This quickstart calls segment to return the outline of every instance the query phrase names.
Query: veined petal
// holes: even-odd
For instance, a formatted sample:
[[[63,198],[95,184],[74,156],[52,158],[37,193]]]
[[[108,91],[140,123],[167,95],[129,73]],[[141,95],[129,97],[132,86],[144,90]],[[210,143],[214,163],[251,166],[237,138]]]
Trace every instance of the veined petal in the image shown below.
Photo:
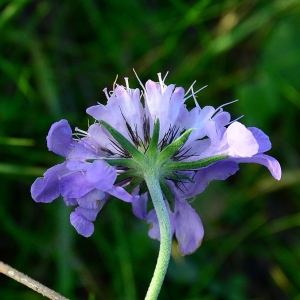
[[[87,182],[91,184],[91,185],[99,190],[106,191],[109,189],[111,189],[117,177],[117,174],[115,169],[107,164],[107,163],[101,160],[97,160],[92,163],[90,167],[87,171],[86,174],[86,178]]]
[[[65,121],[64,119],[57,122],[52,125],[46,138],[48,147],[49,150],[55,153],[64,157],[67,157],[72,150],[74,148],[72,147],[75,142],[72,138],[72,131],[66,119]]]
[[[199,169],[193,179],[196,183],[178,183],[179,191],[178,191],[181,196],[185,198],[190,198],[195,196],[203,192],[211,181],[216,180],[225,180],[230,176],[236,173],[239,169],[237,162],[225,159],[221,161],[216,162],[204,168]]]
[[[257,163],[266,166],[269,170],[274,178],[278,180],[280,180],[281,176],[281,168],[279,162],[274,158],[265,154],[257,154],[252,157],[248,158],[239,158],[235,159],[236,162],[241,163]]]
[[[60,181],[59,188],[61,193],[63,197],[68,198],[79,198],[83,196],[89,192],[94,188],[93,185],[89,183],[86,179],[85,174],[82,172],[76,172],[62,177]]]
[[[40,178],[37,178],[31,187],[31,195],[33,199],[37,202],[41,202],[48,203],[52,202],[54,199],[58,198],[60,194],[59,185],[60,182],[59,177],[64,175],[65,174],[69,173],[69,171],[66,167],[65,163],[61,164],[59,164],[49,169],[44,173],[44,177]]]
[[[111,188],[106,191],[108,193],[126,202],[131,202],[136,200],[139,196],[133,196],[127,192],[124,188],[117,186],[112,186]]]
[[[228,144],[230,148],[230,152],[229,155],[233,157],[250,157],[258,153],[259,147],[259,145],[255,138],[250,130],[248,130],[245,126],[238,122],[234,122],[227,128],[226,133],[225,133]]]
[[[153,239],[160,240],[160,230],[157,215],[155,210],[153,208],[148,214],[146,218],[146,221],[151,224],[151,226],[148,232],[149,237]],[[169,216],[171,227],[171,235],[173,236],[175,229],[175,223],[174,214],[170,209],[170,207],[168,201],[165,201],[165,203]]]
[[[132,208],[134,215],[140,219],[146,220],[147,214],[147,207],[148,197],[148,193],[145,193],[133,201],[132,202]]]
[[[200,218],[194,209],[192,209],[190,205],[183,199],[179,202],[178,198],[175,202],[175,235],[178,242],[178,248],[182,255],[186,255],[195,252],[197,248],[201,245],[204,234],[203,226]]]
[[[77,212],[72,212],[70,216],[70,222],[74,227],[78,233],[85,237],[89,237],[93,234],[94,230],[94,225],[91,221],[87,219],[81,214]]]
[[[271,143],[269,137],[261,130],[255,127],[249,127],[248,130],[250,130],[256,140],[259,145],[258,153],[262,153],[267,151],[271,149]]]
[[[104,199],[106,195],[104,192],[97,189],[94,189],[92,190],[83,196],[79,198],[77,198],[77,202],[80,207],[88,209],[98,209],[103,206],[103,202],[102,199]]]
[[[97,216],[99,212],[103,207],[106,202],[107,202],[108,198],[106,198],[102,200],[102,202],[101,206],[95,209],[92,209],[84,208],[80,206],[75,209],[75,211],[83,216],[88,220],[91,221],[95,221]]]

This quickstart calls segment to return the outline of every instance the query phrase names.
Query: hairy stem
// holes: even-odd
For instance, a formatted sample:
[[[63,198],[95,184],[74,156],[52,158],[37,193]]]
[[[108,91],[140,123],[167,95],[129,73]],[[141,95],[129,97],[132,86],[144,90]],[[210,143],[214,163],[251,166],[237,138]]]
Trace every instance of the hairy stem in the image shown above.
[[[2,273],[11,278],[25,285],[38,293],[39,293],[48,298],[54,300],[69,300],[52,290],[43,285],[24,274],[20,272],[6,264],[0,261],[0,273]]]
[[[158,219],[160,230],[160,245],[159,254],[156,265],[154,273],[151,281],[146,295],[145,300],[155,300],[158,296],[161,289],[168,266],[170,258],[172,238],[171,233],[171,226],[169,217],[167,209],[163,199],[162,193],[159,182],[159,178],[157,173],[154,169],[150,169],[145,172],[144,177],[150,193],[152,200]]]

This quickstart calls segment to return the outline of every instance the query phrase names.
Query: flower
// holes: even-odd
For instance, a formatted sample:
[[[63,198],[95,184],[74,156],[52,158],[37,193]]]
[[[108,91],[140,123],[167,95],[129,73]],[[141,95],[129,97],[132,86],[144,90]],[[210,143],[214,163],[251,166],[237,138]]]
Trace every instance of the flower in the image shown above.
[[[149,196],[144,181],[144,174],[147,169],[156,169],[170,220],[172,234],[176,237],[180,252],[184,255],[194,252],[201,243],[204,232],[200,217],[186,200],[204,191],[209,182],[213,180],[223,180],[236,173],[239,168],[238,163],[257,163],[266,166],[278,181],[281,175],[280,165],[276,159],[265,154],[271,147],[269,139],[260,129],[252,127],[247,128],[238,121],[230,121],[230,114],[224,111],[222,106],[216,109],[211,106],[201,108],[197,102],[192,87],[185,93],[184,89],[173,84],[167,86],[159,73],[157,82],[148,79],[144,87],[141,81],[142,90],[129,88],[129,80],[125,77],[125,86],[115,85],[112,92],[103,91],[107,98],[107,105],[98,104],[87,109],[87,113],[96,120],[86,131],[75,129],[78,133],[76,138],[72,138],[72,132],[66,120],[62,120],[52,125],[47,138],[48,149],[66,158],[65,162],[49,169],[42,178],[37,178],[32,187],[32,196],[36,202],[51,202],[61,194],[67,205],[79,205],[71,215],[71,223],[81,235],[90,236],[94,230],[93,223],[98,213],[106,202],[113,196],[132,204],[134,214],[152,225],[148,233],[151,238],[160,239],[159,225],[155,209],[148,209]],[[186,108],[185,102],[190,96],[194,98],[196,106],[190,111]]]
[[[113,184],[117,177],[117,170],[101,160],[104,155],[93,143],[90,139],[84,138],[76,140],[72,138],[72,132],[67,120],[62,120],[53,124],[50,129],[47,139],[47,143],[49,150],[66,158],[66,161],[51,168],[44,173],[44,177],[36,179],[31,188],[31,195],[36,202],[50,203],[61,195],[66,205],[79,205],[71,214],[70,219],[71,223],[82,236],[89,237],[93,233],[94,229],[93,223],[98,213],[111,195],[115,196],[126,202],[131,202],[134,198],[121,187]],[[87,162],[87,159],[96,159],[92,162]]]

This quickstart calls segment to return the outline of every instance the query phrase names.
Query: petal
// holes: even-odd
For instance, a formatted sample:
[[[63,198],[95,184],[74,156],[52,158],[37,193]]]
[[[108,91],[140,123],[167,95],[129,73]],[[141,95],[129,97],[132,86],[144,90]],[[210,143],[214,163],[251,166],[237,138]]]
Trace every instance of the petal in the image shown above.
[[[85,171],[90,167],[90,163],[79,161],[68,160],[66,164],[66,167],[71,171]]]
[[[79,198],[83,196],[89,192],[93,189],[93,186],[86,180],[85,175],[83,172],[77,172],[62,177],[61,180],[59,187],[61,193],[63,197],[68,198]]]
[[[59,177],[69,172],[69,171],[66,167],[64,162],[63,164],[59,164],[49,169],[44,173],[44,177],[42,178],[37,178],[31,187],[31,195],[33,199],[37,202],[41,202],[48,203],[59,197],[60,194],[59,185],[60,182]]]
[[[248,128],[252,133],[254,137],[258,143],[259,144],[259,148],[258,152],[261,153],[265,152],[271,149],[271,143],[268,136],[261,130],[257,128],[253,127]]]
[[[101,206],[102,208],[102,202],[101,200],[105,198],[106,194],[102,191],[95,189],[92,190],[83,196],[77,199],[78,205],[81,207],[89,209],[97,209]]]
[[[58,122],[57,122],[52,125],[46,138],[47,142],[48,149],[53,152],[64,157],[67,157],[72,150],[73,149],[72,144],[76,142],[72,140],[72,131],[66,119],[65,121],[64,119]]]
[[[153,239],[160,240],[160,232],[157,215],[156,216],[156,212],[153,208],[148,214],[146,218],[146,221],[150,224],[150,228],[148,232],[149,237]]]
[[[76,212],[72,212],[70,216],[70,222],[75,228],[78,233],[85,237],[89,237],[93,234],[94,230],[94,224],[83,216],[82,214]]]
[[[71,206],[78,205],[78,203],[76,199],[74,198],[63,198],[64,201],[67,206]]]
[[[204,232],[203,226],[200,218],[194,209],[184,200],[182,201],[176,200],[175,205],[175,233],[178,243],[179,250],[182,255],[192,254],[201,244],[203,238]]]
[[[141,219],[145,220],[147,215],[147,206],[148,198],[148,194],[147,192],[145,193],[133,201],[132,202],[132,208],[133,212],[137,218]]]
[[[259,146],[258,143],[250,130],[249,130],[242,124],[238,122],[233,122],[227,129],[225,134],[226,136],[227,141],[231,151],[229,153],[230,156],[235,157],[250,157],[258,153]]]
[[[106,192],[126,202],[131,202],[136,200],[139,196],[133,196],[127,192],[124,188],[117,186],[113,186],[113,187],[107,190]]]
[[[179,188],[179,192],[184,198],[188,198],[193,197],[201,193],[205,190],[211,180],[225,180],[230,176],[236,173],[239,169],[237,162],[233,161],[226,160],[222,160],[208,166],[204,168],[199,169],[193,179],[195,183],[184,183],[184,187],[181,183],[178,184]]]
[[[107,164],[106,162],[99,160],[95,160],[92,164],[86,173],[86,180],[93,186],[99,190],[106,191],[112,187],[117,177],[117,173],[115,169]]]
[[[99,212],[103,207],[105,203],[106,203],[108,199],[106,198],[101,201],[101,206],[96,209],[89,209],[78,206],[75,210],[78,214],[80,214],[88,220],[91,221],[95,221],[97,216]]]
[[[151,226],[148,232],[149,237],[153,239],[160,240],[160,231],[159,224],[156,212],[154,209],[150,211],[147,216],[146,221],[151,224]],[[168,212],[171,228],[171,235],[173,236],[175,229],[175,225],[174,214],[170,209],[170,207],[168,201],[165,201],[165,204]]]
[[[263,154],[258,154],[250,158],[241,158],[235,159],[236,162],[241,163],[257,163],[266,166],[269,170],[274,178],[278,180],[280,180],[281,176],[281,168],[279,162],[274,158],[270,156]]]
[[[218,127],[226,126],[230,121],[231,117],[229,113],[224,111],[223,111],[219,113],[212,118],[212,120],[216,123]]]

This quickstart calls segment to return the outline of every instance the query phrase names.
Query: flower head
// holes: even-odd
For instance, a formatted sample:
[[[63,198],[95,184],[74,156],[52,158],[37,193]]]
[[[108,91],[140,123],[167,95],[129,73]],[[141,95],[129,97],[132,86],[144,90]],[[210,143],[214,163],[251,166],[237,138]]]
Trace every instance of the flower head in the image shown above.
[[[151,238],[160,239],[159,226],[155,209],[148,209],[149,196],[145,187],[144,174],[153,169],[159,180],[170,219],[172,231],[178,242],[180,253],[187,254],[194,252],[201,243],[204,231],[199,216],[186,200],[204,191],[209,182],[213,180],[223,180],[237,172],[239,163],[257,163],[266,166],[274,177],[279,180],[281,175],[280,164],[273,158],[263,153],[271,148],[270,140],[260,129],[252,127],[247,128],[239,122],[230,120],[230,114],[221,107],[216,109],[211,106],[201,108],[195,100],[196,107],[189,111],[184,102],[191,97],[195,98],[196,93],[191,88],[186,94],[182,87],[176,87],[172,84],[167,86],[159,73],[158,82],[148,80],[145,85],[141,84],[142,89],[130,89],[128,78],[125,78],[125,86],[116,85],[110,93],[104,90],[107,100],[107,105],[98,104],[87,109],[87,113],[96,120],[86,131],[76,129],[77,133],[74,138],[67,120],[62,120],[52,125],[47,138],[48,149],[66,158],[65,162],[49,169],[42,178],[38,178],[34,183],[31,190],[33,199],[38,202],[51,202],[61,194],[67,205],[78,205],[71,215],[71,223],[81,235],[90,236],[94,231],[93,222],[105,203],[113,196],[132,204],[134,214],[152,225],[148,233]]]

